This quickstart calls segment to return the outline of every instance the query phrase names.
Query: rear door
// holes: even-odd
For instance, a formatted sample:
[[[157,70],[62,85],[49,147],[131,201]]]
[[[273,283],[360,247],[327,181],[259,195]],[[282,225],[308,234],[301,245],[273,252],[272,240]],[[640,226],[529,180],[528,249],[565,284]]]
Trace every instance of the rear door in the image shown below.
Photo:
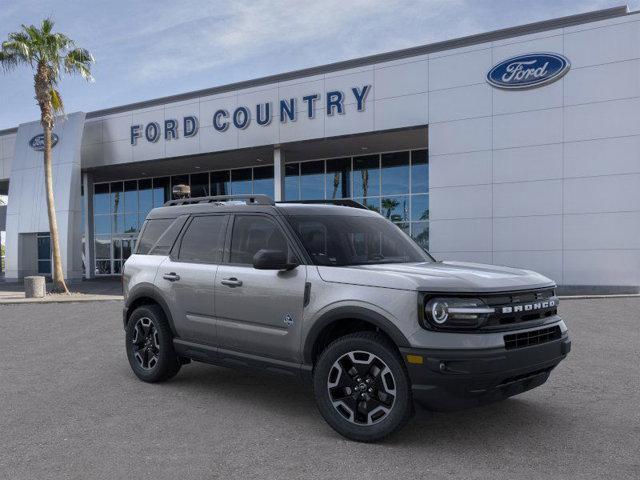
[[[226,259],[217,272],[215,291],[215,309],[218,327],[218,340],[220,348],[291,361],[299,361],[299,347],[306,277],[306,268],[303,264],[290,271],[258,270],[253,268],[253,257],[259,249],[284,250],[292,258],[297,257],[291,242],[281,224],[272,216],[261,214],[235,214],[229,248],[225,255]]]
[[[185,340],[216,346],[216,328],[214,318],[214,283],[218,266],[221,261],[229,216],[225,214],[195,215],[188,222],[181,237],[173,248],[171,256],[159,267],[156,284],[162,291],[170,307],[178,335]]]

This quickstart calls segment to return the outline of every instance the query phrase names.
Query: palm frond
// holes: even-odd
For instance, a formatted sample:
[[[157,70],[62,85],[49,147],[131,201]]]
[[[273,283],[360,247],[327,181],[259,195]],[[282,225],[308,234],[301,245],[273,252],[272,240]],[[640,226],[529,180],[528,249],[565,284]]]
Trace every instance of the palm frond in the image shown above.
[[[85,80],[89,81],[93,80],[90,69],[94,59],[87,49],[79,48],[75,48],[67,53],[64,62],[65,71],[69,74],[77,73],[81,75]]]
[[[55,113],[61,113],[64,111],[64,107],[62,99],[60,94],[57,89],[53,88],[51,88],[50,92],[51,102],[53,109]]]

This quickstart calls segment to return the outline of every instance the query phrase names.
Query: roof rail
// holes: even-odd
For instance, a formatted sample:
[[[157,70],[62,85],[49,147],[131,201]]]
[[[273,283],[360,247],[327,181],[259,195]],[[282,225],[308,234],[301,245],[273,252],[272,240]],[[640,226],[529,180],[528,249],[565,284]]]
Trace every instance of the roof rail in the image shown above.
[[[282,201],[276,203],[293,204],[325,204],[341,206],[368,210],[368,207],[354,200],[348,199],[328,199],[326,200],[304,200]]]
[[[269,196],[261,194],[254,195],[229,195],[211,196],[187,198],[171,200],[164,203],[164,206],[170,206],[191,205],[205,203],[222,203],[230,201],[238,201],[245,200],[247,204],[258,205],[275,205],[274,201]]]

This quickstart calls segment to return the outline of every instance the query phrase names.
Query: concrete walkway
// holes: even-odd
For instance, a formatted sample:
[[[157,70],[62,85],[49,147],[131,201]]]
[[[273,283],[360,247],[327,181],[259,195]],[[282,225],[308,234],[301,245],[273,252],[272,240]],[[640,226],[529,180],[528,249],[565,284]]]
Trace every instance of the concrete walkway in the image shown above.
[[[49,293],[43,298],[25,298],[23,283],[8,283],[0,282],[0,305],[6,304],[29,303],[53,303],[76,302],[119,300],[123,300],[121,283],[120,278],[102,278],[69,283],[68,287],[71,293],[69,295]],[[52,289],[49,282],[46,286],[48,293]]]

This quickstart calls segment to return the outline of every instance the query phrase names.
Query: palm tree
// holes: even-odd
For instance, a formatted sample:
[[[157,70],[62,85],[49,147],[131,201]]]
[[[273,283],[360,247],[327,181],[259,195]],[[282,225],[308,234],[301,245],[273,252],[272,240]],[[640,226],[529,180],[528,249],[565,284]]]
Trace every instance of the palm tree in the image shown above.
[[[44,166],[48,216],[53,254],[53,292],[68,292],[62,269],[56,214],[54,204],[51,157],[52,135],[56,114],[63,114],[63,104],[58,88],[62,70],[69,75],[78,74],[88,81],[92,80],[90,68],[94,59],[86,49],[78,48],[72,40],[63,34],[52,32],[54,22],[48,18],[43,20],[40,27],[22,25],[22,31],[10,33],[7,40],[2,43],[0,50],[0,63],[7,72],[21,65],[30,66],[34,74],[35,97],[41,112],[41,122],[44,132]]]

